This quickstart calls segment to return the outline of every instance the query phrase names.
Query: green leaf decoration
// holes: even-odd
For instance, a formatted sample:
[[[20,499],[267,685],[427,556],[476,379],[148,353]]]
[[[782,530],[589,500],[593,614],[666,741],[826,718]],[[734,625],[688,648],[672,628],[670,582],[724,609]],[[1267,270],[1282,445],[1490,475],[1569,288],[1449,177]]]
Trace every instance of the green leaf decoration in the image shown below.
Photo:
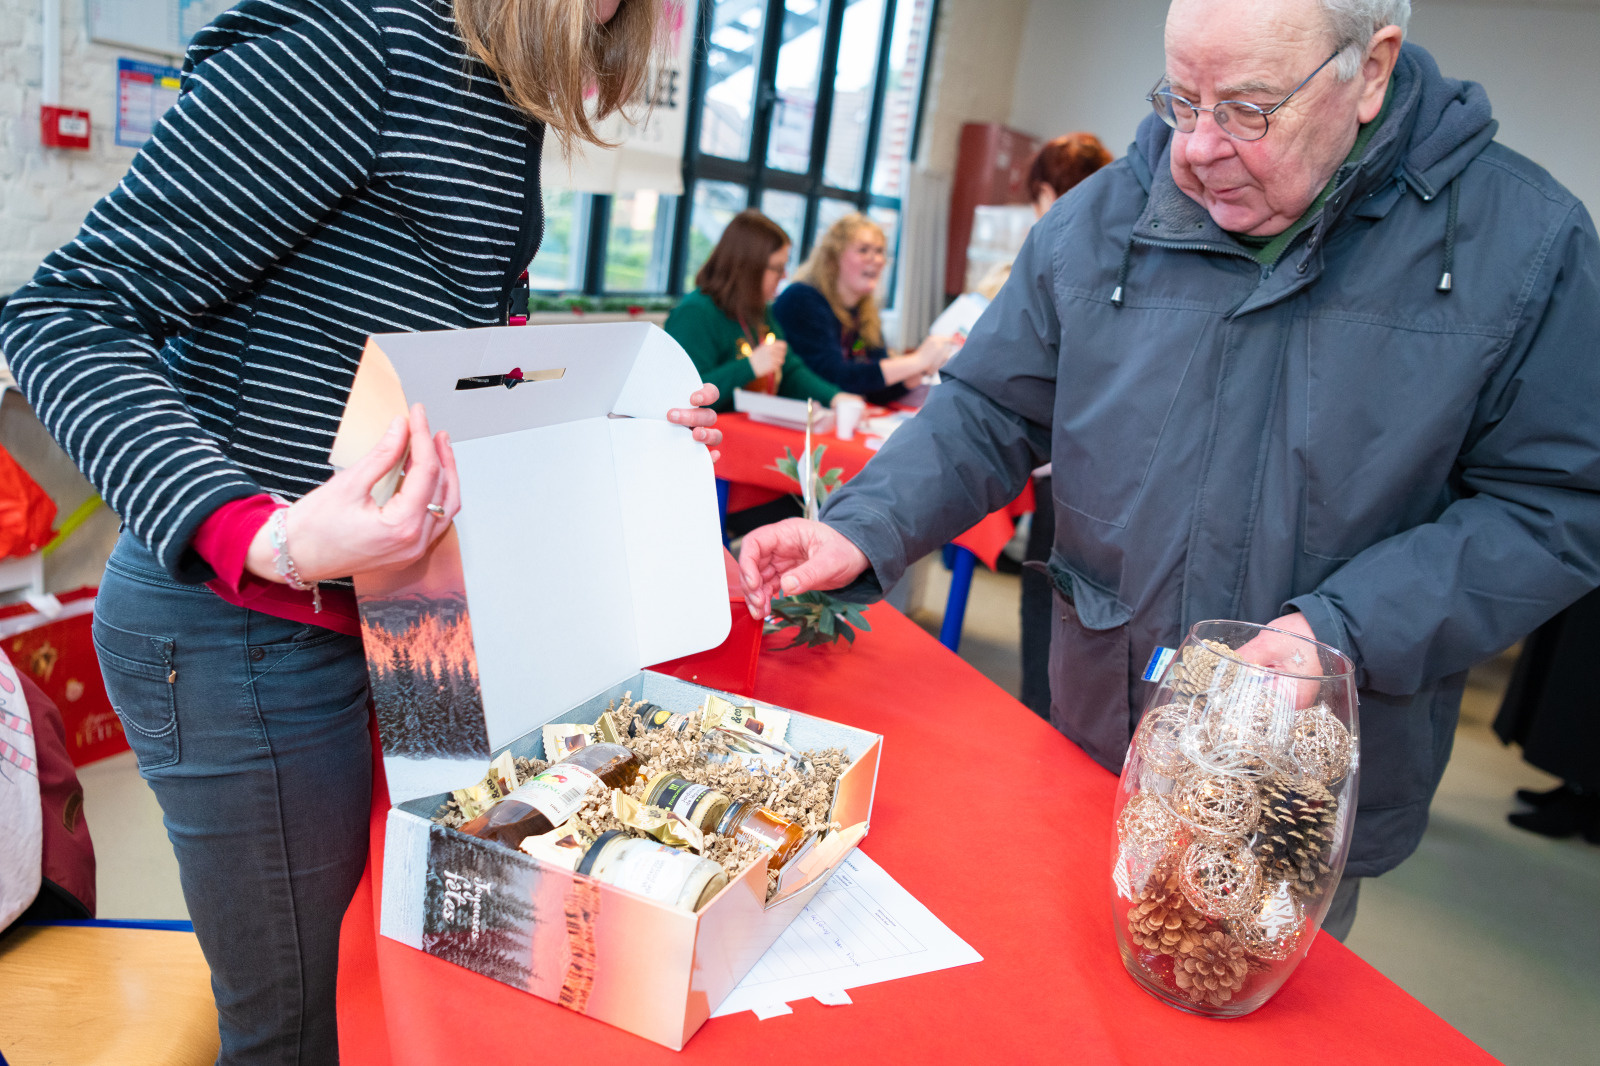
[[[842,638],[853,645],[857,629],[871,632],[859,605],[846,603],[825,592],[808,592],[793,596],[774,599],[765,631],[769,633],[795,628],[795,635],[782,650],[797,647],[814,647],[835,643]]]

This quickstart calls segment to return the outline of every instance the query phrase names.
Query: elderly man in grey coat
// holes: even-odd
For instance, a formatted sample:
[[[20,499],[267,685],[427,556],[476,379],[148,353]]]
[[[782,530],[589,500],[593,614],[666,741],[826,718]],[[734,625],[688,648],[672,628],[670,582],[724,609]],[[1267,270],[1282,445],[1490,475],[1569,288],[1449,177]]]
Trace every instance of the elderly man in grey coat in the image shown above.
[[[1427,51],[1403,42],[1407,0],[1172,0],[1165,31],[1166,68],[1129,154],[1064,196],[1034,229],[1004,287],[927,405],[811,523],[793,519],[750,534],[740,560],[751,613],[763,616],[773,595],[842,587],[867,595],[897,581],[906,566],[1016,496],[1032,468],[1053,461],[1055,520],[1051,722],[1105,767],[1119,768],[1147,693],[1141,670],[1155,647],[1175,646],[1192,623],[1214,617],[1263,622],[1337,646],[1356,663],[1360,702],[1362,787],[1348,866],[1324,927],[1341,936],[1353,919],[1358,879],[1392,869],[1416,848],[1450,750],[1466,673],[1600,582],[1600,246],[1585,207],[1538,166],[1499,144],[1483,87],[1443,76]]]

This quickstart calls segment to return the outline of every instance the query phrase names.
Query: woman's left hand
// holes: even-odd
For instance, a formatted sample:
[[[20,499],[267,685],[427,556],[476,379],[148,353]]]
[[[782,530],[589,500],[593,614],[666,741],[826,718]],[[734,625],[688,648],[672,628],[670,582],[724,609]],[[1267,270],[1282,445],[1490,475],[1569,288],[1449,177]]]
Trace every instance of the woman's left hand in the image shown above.
[[[677,424],[691,427],[694,440],[704,444],[710,449],[713,463],[720,459],[720,451],[715,447],[721,443],[723,433],[714,427],[718,416],[709,408],[721,397],[716,385],[706,384],[690,395],[689,401],[693,406],[689,408],[677,408],[669,410],[668,419]]]

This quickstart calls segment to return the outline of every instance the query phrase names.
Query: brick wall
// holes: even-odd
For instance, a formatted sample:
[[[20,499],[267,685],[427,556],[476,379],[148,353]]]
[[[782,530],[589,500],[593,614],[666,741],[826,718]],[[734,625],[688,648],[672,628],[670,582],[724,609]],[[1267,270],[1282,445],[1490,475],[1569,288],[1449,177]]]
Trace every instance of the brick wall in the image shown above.
[[[84,151],[43,148],[40,143],[38,118],[41,88],[41,21],[39,0],[0,0],[0,292],[8,293],[27,279],[46,254],[71,238],[94,202],[117,184],[135,151],[113,145],[116,60],[119,56],[178,66],[172,58],[88,41],[84,19],[85,0],[62,0],[61,106],[91,111],[91,150]]]

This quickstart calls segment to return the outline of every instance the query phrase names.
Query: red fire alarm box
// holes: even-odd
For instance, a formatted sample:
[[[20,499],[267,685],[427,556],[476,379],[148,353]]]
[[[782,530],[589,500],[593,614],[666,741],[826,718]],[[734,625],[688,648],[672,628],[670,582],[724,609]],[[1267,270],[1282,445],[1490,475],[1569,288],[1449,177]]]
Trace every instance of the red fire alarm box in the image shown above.
[[[44,146],[62,148],[87,150],[90,146],[90,113],[86,110],[80,110],[44,105],[41,109],[41,141]]]

